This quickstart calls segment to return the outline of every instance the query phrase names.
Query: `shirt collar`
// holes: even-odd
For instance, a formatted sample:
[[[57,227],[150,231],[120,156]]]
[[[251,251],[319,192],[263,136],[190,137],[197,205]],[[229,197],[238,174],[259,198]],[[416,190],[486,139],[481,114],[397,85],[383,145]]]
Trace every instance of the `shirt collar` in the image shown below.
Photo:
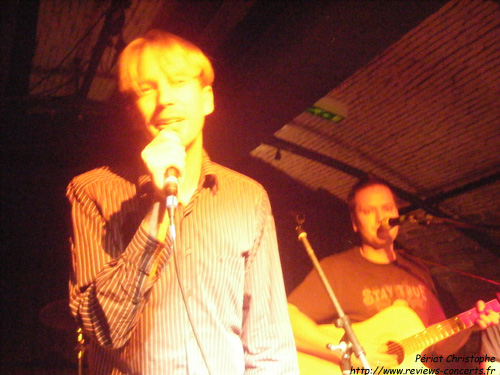
[[[214,196],[218,190],[218,181],[214,165],[207,153],[203,150],[201,170],[200,178],[198,186],[198,190],[204,188],[210,188]],[[150,174],[143,174],[139,177],[138,182],[139,190],[143,192],[145,188],[148,192],[152,187],[152,182]]]
[[[214,196],[218,190],[218,181],[214,166],[214,163],[210,159],[208,155],[204,149],[203,151],[201,173],[199,188],[210,188]]]

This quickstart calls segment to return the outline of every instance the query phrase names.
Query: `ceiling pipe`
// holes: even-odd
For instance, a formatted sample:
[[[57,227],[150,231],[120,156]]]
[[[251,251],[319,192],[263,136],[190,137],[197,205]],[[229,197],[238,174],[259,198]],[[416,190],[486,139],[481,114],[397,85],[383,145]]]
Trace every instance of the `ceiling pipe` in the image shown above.
[[[302,147],[298,145],[278,138],[274,136],[262,142],[278,149],[285,150],[318,162],[336,169],[359,179],[367,179],[371,174],[343,162],[322,154]],[[435,205],[417,196],[399,188],[385,181],[384,181],[398,197],[410,203],[411,209],[421,208],[432,215],[437,216],[451,218],[450,216],[444,213]],[[378,179],[383,180],[383,179],[377,177]]]
[[[112,37],[120,33],[123,29],[125,22],[125,10],[130,7],[132,1],[113,0],[109,8],[106,13],[105,20],[98,39],[93,49],[89,63],[84,78],[77,95],[81,98],[87,98],[91,85],[96,73],[104,52]]]

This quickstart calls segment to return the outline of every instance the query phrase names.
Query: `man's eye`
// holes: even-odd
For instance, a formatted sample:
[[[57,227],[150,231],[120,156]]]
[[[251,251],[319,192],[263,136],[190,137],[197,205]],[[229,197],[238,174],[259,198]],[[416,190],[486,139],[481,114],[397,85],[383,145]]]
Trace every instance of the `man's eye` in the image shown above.
[[[138,84],[139,94],[142,95],[152,93],[155,89],[155,85],[149,82],[141,82]]]
[[[189,82],[189,78],[185,76],[176,76],[178,77],[173,77],[171,80],[171,84],[175,86],[182,86],[188,83]]]
[[[141,93],[145,93],[150,92],[154,89],[150,86],[141,86],[140,89]]]

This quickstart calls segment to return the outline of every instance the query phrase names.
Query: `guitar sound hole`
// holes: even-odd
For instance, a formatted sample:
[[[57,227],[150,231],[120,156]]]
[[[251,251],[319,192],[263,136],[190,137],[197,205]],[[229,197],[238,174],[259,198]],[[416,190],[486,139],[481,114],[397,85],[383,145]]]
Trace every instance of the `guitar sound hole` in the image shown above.
[[[401,364],[404,360],[405,355],[404,350],[404,348],[398,343],[394,341],[388,341],[386,344],[388,348],[387,354],[396,355],[398,363],[399,364]]]

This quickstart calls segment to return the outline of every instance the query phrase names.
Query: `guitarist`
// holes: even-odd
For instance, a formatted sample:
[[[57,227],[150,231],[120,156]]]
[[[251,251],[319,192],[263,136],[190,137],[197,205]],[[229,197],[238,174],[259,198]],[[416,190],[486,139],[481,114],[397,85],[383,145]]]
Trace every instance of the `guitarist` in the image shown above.
[[[350,318],[353,323],[363,321],[373,316],[383,309],[395,304],[405,304],[417,313],[421,321],[426,327],[446,319],[437,297],[436,291],[428,270],[424,265],[409,258],[401,251],[395,250],[394,243],[398,233],[397,225],[386,230],[381,224],[381,219],[399,216],[394,196],[389,187],[381,181],[371,179],[357,183],[348,196],[348,202],[353,229],[360,236],[360,246],[341,253],[324,258],[320,263],[344,311]],[[336,317],[334,307],[316,271],[312,270],[303,281],[288,297],[289,311],[296,343],[299,352],[340,364],[340,353],[326,349],[326,343],[337,344],[321,324],[332,323]],[[452,354],[464,345],[470,334],[470,330],[466,330],[427,349],[426,353],[435,356]],[[365,353],[373,370],[377,366],[394,367],[398,364],[396,356],[387,353],[387,347]],[[482,328],[498,323],[499,314],[490,310],[485,311],[484,302],[478,301],[477,308],[481,314],[475,325]],[[351,364],[354,368],[363,366],[354,354],[351,358]]]

